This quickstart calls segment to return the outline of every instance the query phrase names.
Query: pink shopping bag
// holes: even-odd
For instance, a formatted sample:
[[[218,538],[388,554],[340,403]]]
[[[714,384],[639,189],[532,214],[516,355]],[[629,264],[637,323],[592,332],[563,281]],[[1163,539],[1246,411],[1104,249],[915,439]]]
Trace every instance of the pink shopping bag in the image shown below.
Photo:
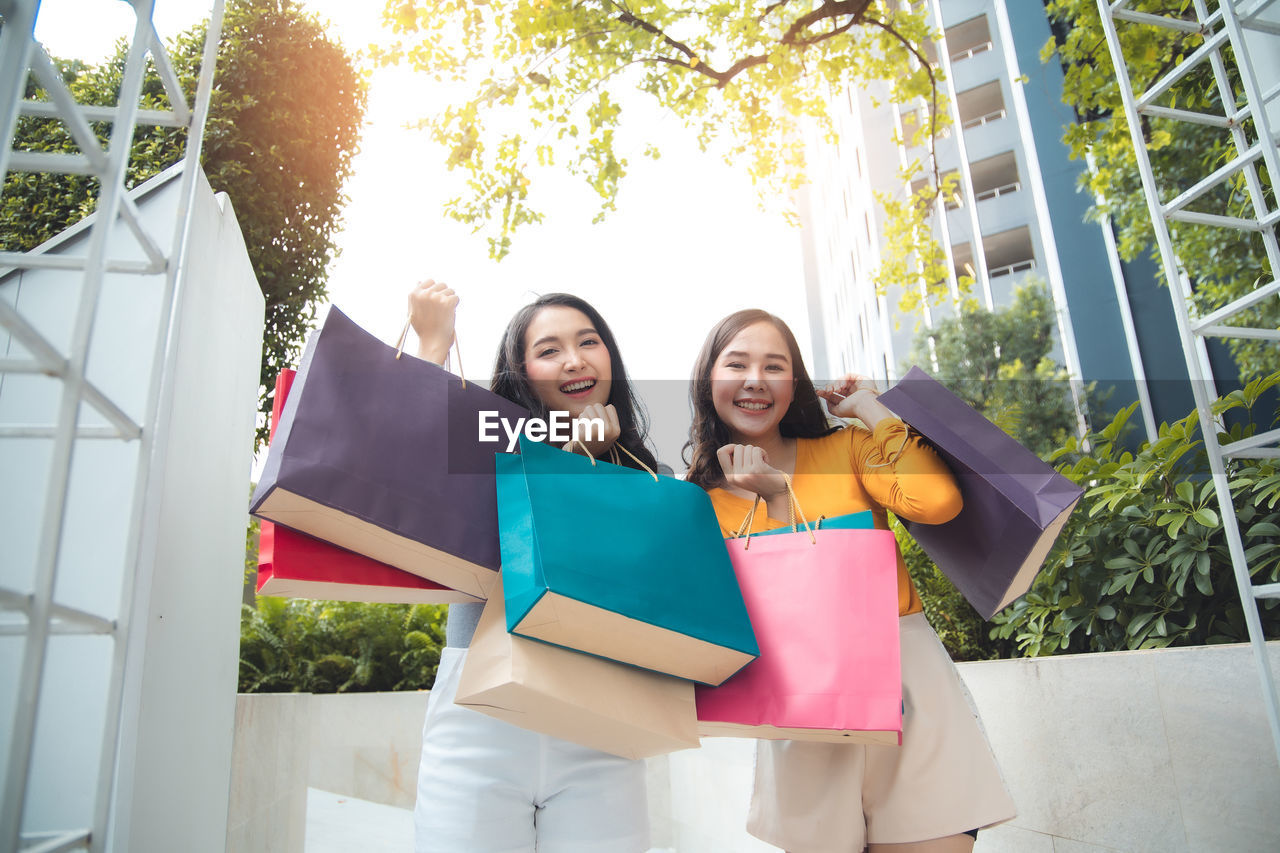
[[[833,529],[730,540],[726,543],[760,648],[760,656],[718,687],[697,686],[696,694],[699,735],[888,744],[901,744],[902,710],[895,539],[888,530]]]

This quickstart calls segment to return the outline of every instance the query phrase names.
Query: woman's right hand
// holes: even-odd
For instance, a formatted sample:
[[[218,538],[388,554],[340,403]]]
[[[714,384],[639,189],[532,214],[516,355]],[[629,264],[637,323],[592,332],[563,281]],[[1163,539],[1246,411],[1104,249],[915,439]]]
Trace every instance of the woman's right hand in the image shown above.
[[[785,472],[770,466],[767,452],[759,447],[751,445],[728,444],[717,450],[717,458],[729,486],[750,493],[760,495],[770,506],[770,514],[777,518],[774,512],[775,504],[782,501],[782,508],[786,507],[788,491]]]
[[[410,322],[419,340],[418,357],[434,363],[443,365],[453,341],[456,309],[459,299],[455,292],[445,284],[429,279],[416,284],[408,298]]]

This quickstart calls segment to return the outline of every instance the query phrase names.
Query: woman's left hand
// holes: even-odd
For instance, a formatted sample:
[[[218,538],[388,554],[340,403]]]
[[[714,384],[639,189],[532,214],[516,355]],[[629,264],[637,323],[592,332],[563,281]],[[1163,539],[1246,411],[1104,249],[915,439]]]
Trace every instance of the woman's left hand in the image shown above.
[[[873,380],[863,375],[850,373],[836,382],[816,390],[817,395],[827,401],[829,410],[833,415],[843,418],[858,418],[869,428],[873,429],[882,420],[896,417],[891,411],[878,401],[878,391]]]
[[[835,416],[845,418],[858,417],[857,411],[860,403],[874,399],[879,393],[873,380],[863,375],[850,373],[838,381],[816,390],[817,395],[827,401],[829,411]]]
[[[581,452],[583,445],[593,457],[600,457],[607,453],[621,435],[621,429],[616,408],[611,404],[590,404],[584,408],[571,425],[572,435],[578,435],[580,442],[571,440],[563,449],[573,452]],[[601,432],[596,425],[596,421],[604,424],[603,436],[599,437]]]

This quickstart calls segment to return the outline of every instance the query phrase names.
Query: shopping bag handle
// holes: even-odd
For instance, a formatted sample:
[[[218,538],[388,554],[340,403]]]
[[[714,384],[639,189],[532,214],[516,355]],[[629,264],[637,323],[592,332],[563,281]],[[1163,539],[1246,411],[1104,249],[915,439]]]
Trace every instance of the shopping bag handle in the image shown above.
[[[620,464],[620,460],[616,450],[620,450],[632,459],[658,483],[658,475],[641,460],[623,446],[616,442],[609,448],[610,460],[613,464]],[[571,445],[575,443],[579,445],[594,467],[597,460],[580,438],[575,437],[570,440]]]
[[[610,448],[611,457],[614,464],[620,464],[620,459],[616,456],[619,449],[633,460],[645,471],[657,482],[659,478],[656,472],[648,467],[645,463],[632,453],[624,446],[615,441],[615,442]]]
[[[810,535],[811,543],[816,545],[816,537],[814,533],[814,529],[806,519],[793,488],[790,476],[783,472],[784,481],[788,494],[789,521],[792,533],[798,532],[797,519],[797,512],[805,530]],[[733,538],[741,538],[745,535],[744,551],[749,548],[755,514],[762,499],[761,495],[757,493],[750,509]]]
[[[406,320],[396,344],[396,354],[395,358],[399,360],[402,354],[407,335],[411,325],[411,318],[406,318]],[[451,342],[454,351],[457,353],[458,365],[458,373],[461,380],[462,387],[466,388],[466,381],[463,369],[459,343],[455,332]]]
[[[887,461],[881,463],[869,464],[865,467],[871,468],[892,467],[900,459],[910,440],[910,427],[908,424],[908,432],[901,443],[898,448]],[[833,395],[847,400],[847,395],[832,391]],[[873,391],[874,395],[878,397],[879,391]]]

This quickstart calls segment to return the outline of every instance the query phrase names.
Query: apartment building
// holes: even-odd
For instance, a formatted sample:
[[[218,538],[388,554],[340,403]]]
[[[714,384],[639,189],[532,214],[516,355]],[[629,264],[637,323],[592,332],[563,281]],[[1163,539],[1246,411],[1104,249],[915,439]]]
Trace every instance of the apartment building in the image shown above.
[[[1052,35],[1043,4],[1032,0],[928,0],[942,37],[932,52],[943,75],[952,125],[936,144],[940,174],[956,174],[960,190],[935,217],[935,234],[949,257],[951,297],[907,316],[898,307],[905,288],[921,288],[920,281],[902,282],[877,295],[872,279],[883,246],[884,213],[874,194],[903,197],[910,188],[900,179],[901,167],[915,157],[927,162],[926,151],[900,143],[926,115],[923,103],[891,104],[887,86],[850,88],[833,98],[839,144],[811,143],[811,182],[801,200],[807,285],[817,376],[831,376],[855,369],[890,381],[899,375],[917,333],[954,314],[961,275],[976,280],[969,294],[991,309],[1008,305],[1016,287],[1032,275],[1047,285],[1058,312],[1057,358],[1075,379],[1114,389],[1106,407],[1112,411],[1140,399],[1146,427],[1185,415],[1193,406],[1167,291],[1155,281],[1155,266],[1147,260],[1121,264],[1109,229],[1084,219],[1091,200],[1077,188],[1085,163],[1070,159],[1061,136],[1075,116],[1062,99],[1063,73],[1057,62],[1041,63],[1039,52]]]

